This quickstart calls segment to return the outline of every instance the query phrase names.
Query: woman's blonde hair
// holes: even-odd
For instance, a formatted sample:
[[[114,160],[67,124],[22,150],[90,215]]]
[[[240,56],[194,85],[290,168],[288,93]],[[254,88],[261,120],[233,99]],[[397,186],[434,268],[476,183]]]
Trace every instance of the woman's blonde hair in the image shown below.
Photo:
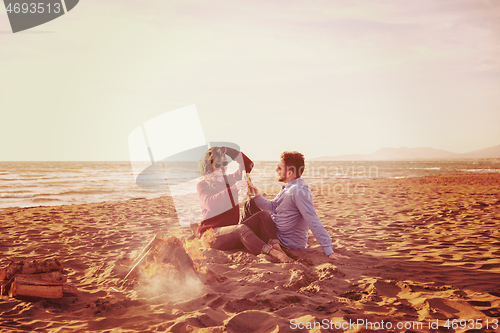
[[[213,147],[208,149],[204,156],[200,161],[198,171],[201,180],[207,182],[210,188],[212,188],[215,186],[214,181],[216,177],[213,173],[212,167],[212,163],[216,157],[222,158],[226,155],[226,151],[225,147]]]

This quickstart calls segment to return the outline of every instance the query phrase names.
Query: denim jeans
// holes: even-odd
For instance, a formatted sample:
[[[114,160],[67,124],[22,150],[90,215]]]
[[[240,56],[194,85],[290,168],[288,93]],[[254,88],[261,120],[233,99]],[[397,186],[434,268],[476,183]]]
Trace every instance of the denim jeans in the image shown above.
[[[217,228],[213,229],[214,233],[212,242],[208,241],[208,232],[205,232],[202,237],[203,244],[210,243],[211,248],[222,250],[231,250],[245,248],[251,253],[255,255],[262,253],[268,254],[272,248],[272,244],[279,243],[274,222],[268,212],[252,210],[249,203],[248,212],[245,205],[245,214],[239,224],[235,225]]]

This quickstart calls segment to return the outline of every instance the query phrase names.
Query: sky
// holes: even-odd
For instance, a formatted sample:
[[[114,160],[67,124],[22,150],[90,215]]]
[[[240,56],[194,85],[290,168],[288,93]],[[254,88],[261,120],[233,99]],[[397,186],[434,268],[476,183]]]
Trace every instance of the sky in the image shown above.
[[[383,147],[431,147],[459,153],[500,145],[500,1],[462,0],[401,0],[299,1],[253,0],[178,1],[83,0],[72,10],[58,19],[13,35],[4,6],[0,8],[0,161],[56,161],[129,160],[128,136],[148,120],[186,106],[195,104],[206,141],[226,141],[236,143],[253,160],[277,160],[283,150],[298,150],[308,157],[371,153]]]

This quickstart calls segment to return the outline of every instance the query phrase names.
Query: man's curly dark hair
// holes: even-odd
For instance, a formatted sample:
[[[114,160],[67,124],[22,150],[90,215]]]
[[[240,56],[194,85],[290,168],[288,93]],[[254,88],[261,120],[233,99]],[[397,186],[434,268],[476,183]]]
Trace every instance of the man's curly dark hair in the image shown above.
[[[296,151],[286,151],[281,154],[281,159],[283,159],[286,167],[287,173],[289,169],[290,170],[294,171],[295,177],[295,178],[299,178],[303,174],[305,167],[305,160],[304,155]]]

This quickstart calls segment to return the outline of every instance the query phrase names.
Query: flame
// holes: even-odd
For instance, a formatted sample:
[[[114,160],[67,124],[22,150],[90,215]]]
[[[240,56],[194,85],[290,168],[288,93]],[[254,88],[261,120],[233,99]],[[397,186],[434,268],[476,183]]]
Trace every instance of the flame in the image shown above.
[[[172,243],[177,243],[181,245],[180,241],[175,237],[166,237],[163,235],[158,235],[158,241],[154,244],[149,253],[146,257],[144,264],[141,268],[142,271],[147,277],[151,277],[155,275],[161,275],[168,279],[175,278],[180,271],[176,266],[169,262],[164,260],[165,258],[165,254],[163,250],[175,244]]]
[[[155,275],[160,274],[168,279],[172,279],[175,278],[175,275],[178,271],[176,267],[170,263],[166,263],[148,262],[142,269],[143,272],[146,276],[151,277]]]
[[[145,277],[159,276],[165,280],[174,279],[183,279],[186,272],[182,269],[187,267],[180,267],[181,263],[176,261],[175,256],[178,248],[182,246],[183,249],[187,254],[191,260],[192,266],[198,274],[210,274],[210,270],[202,264],[206,257],[202,251],[203,247],[202,242],[197,238],[190,240],[186,239],[180,241],[176,234],[169,232],[169,237],[162,233],[158,233],[150,244],[146,254],[138,267]],[[204,240],[210,243],[215,240],[213,228],[206,232],[208,237]],[[181,265],[187,265],[186,263]]]
[[[211,228],[204,232],[202,237],[201,240],[202,243],[205,248],[210,248],[212,243],[214,243],[216,239],[215,235],[215,231]]]
[[[183,234],[183,230],[178,228],[170,228],[172,229],[168,229],[167,234],[173,236],[179,239],[185,234]]]
[[[194,267],[197,272],[202,274],[206,274],[209,272],[208,271],[207,267],[201,266],[200,267],[200,262],[206,259],[206,257],[202,252],[200,249],[202,245],[199,239],[196,238],[191,241],[187,240],[186,241],[184,245],[184,248],[188,254],[191,258],[193,262]]]

